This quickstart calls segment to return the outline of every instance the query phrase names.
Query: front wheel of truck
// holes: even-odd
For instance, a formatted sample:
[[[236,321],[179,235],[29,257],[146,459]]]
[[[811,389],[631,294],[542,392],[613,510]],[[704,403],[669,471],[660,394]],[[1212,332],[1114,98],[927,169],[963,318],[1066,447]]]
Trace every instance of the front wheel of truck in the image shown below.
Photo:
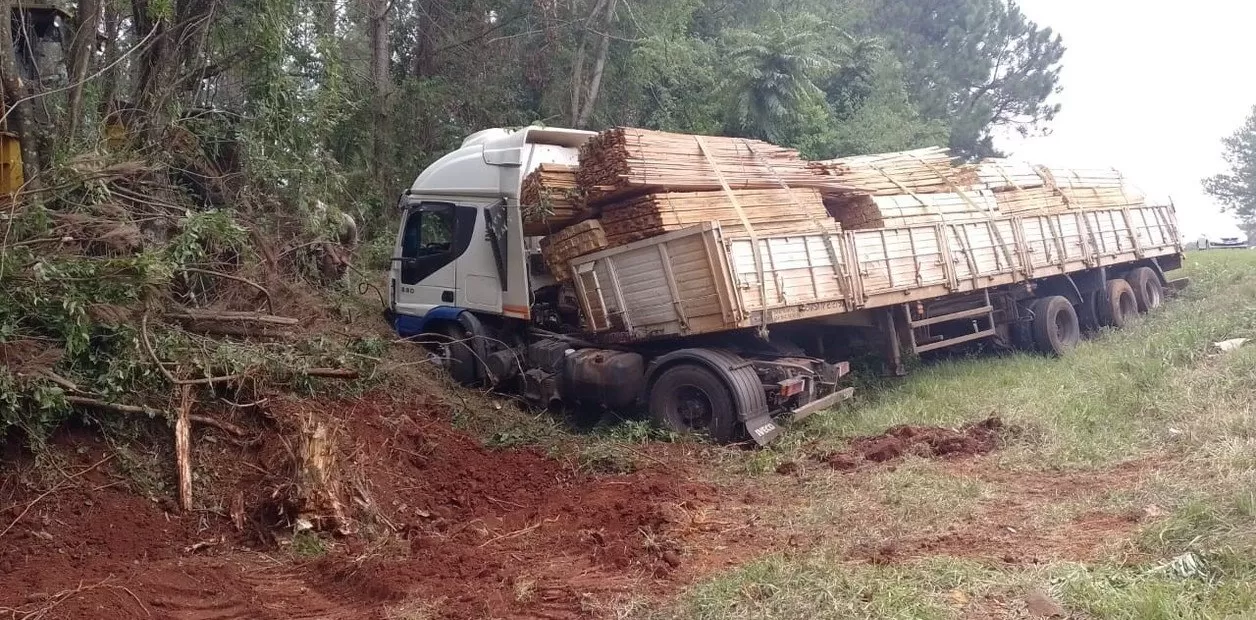
[[[708,369],[695,364],[682,363],[665,368],[654,382],[648,396],[648,406],[651,417],[660,427],[684,435],[703,434],[718,442],[730,442],[736,440],[738,417],[731,393],[722,381]]]

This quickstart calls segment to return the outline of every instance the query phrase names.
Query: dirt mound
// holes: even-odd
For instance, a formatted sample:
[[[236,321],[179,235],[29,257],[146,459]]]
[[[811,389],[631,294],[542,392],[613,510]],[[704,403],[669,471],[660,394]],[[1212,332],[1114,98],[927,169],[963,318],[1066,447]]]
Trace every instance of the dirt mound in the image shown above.
[[[845,471],[854,470],[870,463],[880,463],[896,460],[906,456],[916,456],[930,458],[962,457],[988,453],[999,447],[1002,438],[1010,429],[996,416],[982,421],[967,424],[957,430],[938,427],[927,427],[903,425],[890,428],[884,433],[876,436],[856,438],[845,450],[824,455],[817,458],[835,469]]]
[[[46,618],[383,618],[408,609],[423,617],[582,617],[592,606],[621,596],[666,594],[716,568],[752,557],[772,542],[735,516],[761,500],[744,492],[726,494],[710,485],[688,481],[685,462],[672,462],[629,475],[591,476],[535,450],[491,450],[451,427],[441,408],[414,397],[406,402],[372,397],[354,401],[307,401],[276,404],[272,416],[285,417],[295,409],[318,410],[334,421],[346,500],[356,517],[350,537],[324,536],[300,549],[287,532],[260,534],[270,516],[251,508],[243,531],[232,525],[232,497],[243,494],[250,505],[274,492],[283,475],[269,470],[284,460],[282,442],[266,434],[254,442],[209,441],[197,430],[198,511],[181,515],[160,493],[155,501],[137,495],[135,472],[89,432],[57,437],[58,453],[69,456],[62,473],[0,456],[0,529],[13,525],[0,539],[0,607],[28,613],[47,610]]]

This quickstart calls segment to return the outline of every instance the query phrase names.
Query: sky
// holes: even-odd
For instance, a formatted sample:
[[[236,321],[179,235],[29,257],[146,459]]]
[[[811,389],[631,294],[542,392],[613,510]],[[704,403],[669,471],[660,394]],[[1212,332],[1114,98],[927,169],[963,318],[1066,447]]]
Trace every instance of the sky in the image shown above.
[[[1054,99],[1063,105],[1046,136],[1004,136],[997,145],[1013,157],[1044,164],[1083,167],[1116,167],[1152,198],[1174,200],[1182,233],[1190,241],[1202,234],[1218,234],[1237,229],[1232,218],[1220,212],[1220,205],[1202,190],[1201,179],[1225,171],[1221,140],[1239,128],[1256,103],[1256,2],[1249,0],[1193,0],[1189,3],[1148,0],[1019,0],[1027,17],[1060,33],[1067,49],[1062,60],[1061,84],[1064,91]]]

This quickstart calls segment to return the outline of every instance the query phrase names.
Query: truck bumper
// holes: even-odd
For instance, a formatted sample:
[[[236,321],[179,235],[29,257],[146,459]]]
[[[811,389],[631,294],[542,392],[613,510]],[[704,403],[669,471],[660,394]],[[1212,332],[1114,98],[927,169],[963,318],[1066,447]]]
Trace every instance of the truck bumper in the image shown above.
[[[854,393],[854,387],[848,387],[794,409],[789,413],[791,422],[800,421],[815,413],[831,408],[842,402],[851,398]]]

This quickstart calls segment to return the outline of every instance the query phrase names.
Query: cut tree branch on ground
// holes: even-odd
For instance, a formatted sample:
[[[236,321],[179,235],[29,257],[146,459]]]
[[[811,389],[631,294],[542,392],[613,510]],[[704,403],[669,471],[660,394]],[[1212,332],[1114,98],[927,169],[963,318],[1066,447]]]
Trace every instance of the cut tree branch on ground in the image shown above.
[[[209,321],[193,321],[185,327],[190,331],[204,334],[248,338],[277,339],[289,339],[293,337],[293,332],[222,324]]]
[[[198,321],[248,322],[287,326],[295,326],[300,324],[300,320],[295,318],[247,312],[218,312],[189,310],[184,312],[166,313],[167,317],[180,320]]]
[[[180,509],[187,512],[192,510],[192,476],[190,446],[190,411],[193,401],[190,386],[184,385],[181,389],[180,404],[175,426],[175,446]]]
[[[68,396],[67,401],[73,405],[81,406],[122,413],[146,415],[152,417],[163,417],[166,415],[161,411],[144,407],[113,403],[93,398],[76,396]],[[249,433],[242,428],[233,424],[203,415],[189,415],[189,421],[198,423],[217,428],[231,435],[238,437],[247,437]]]
[[[306,376],[321,378],[351,380],[356,379],[360,376],[357,371],[349,369],[321,368],[313,368],[305,371]]]

